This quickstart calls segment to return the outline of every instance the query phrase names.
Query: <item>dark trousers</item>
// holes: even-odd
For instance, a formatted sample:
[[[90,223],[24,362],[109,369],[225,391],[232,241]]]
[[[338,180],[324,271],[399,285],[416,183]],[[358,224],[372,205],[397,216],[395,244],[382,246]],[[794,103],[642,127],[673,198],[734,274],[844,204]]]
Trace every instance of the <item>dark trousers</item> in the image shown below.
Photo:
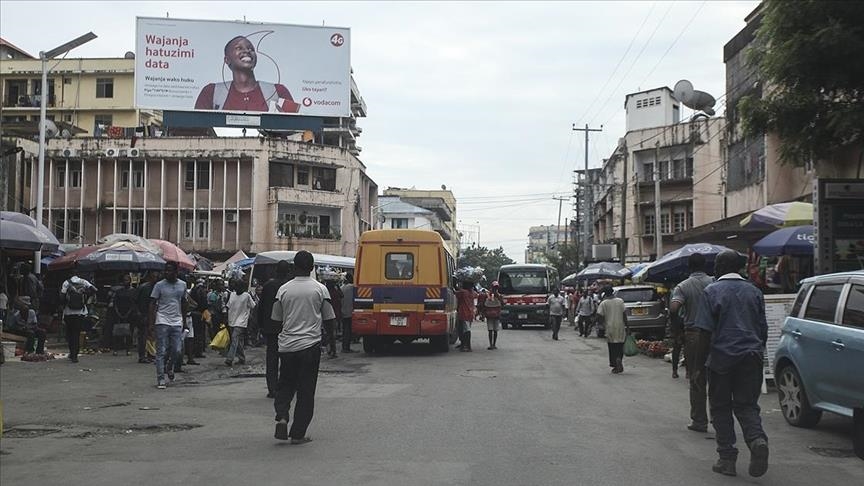
[[[618,359],[623,361],[624,351],[623,353],[624,343],[613,343],[609,342],[611,343],[607,343],[608,347],[609,361],[609,366],[613,368],[617,367]]]
[[[551,315],[553,336],[553,340],[558,338],[558,334],[560,330],[562,319],[562,315]]]
[[[275,395],[278,387],[279,367],[278,338],[278,334],[264,334],[266,346],[265,363],[265,374],[268,393]]]
[[[710,333],[697,329],[686,329],[684,334],[685,338],[685,357],[687,369],[689,374],[690,404],[690,416],[692,425],[700,427],[707,427],[709,421],[706,409],[707,383],[707,370],[705,366],[710,348]]]
[[[194,311],[190,313],[193,321],[194,338],[192,340],[191,353],[189,353],[190,358],[199,357],[204,357],[204,353],[206,341],[206,336],[205,323],[201,316],[201,312]]]
[[[352,337],[351,334],[351,317],[347,317],[342,319],[342,352],[350,351],[350,346]]]
[[[69,349],[69,357],[72,359],[77,359],[80,349],[80,334],[87,316],[81,315],[66,315],[64,319],[66,327],[66,337]]]
[[[334,354],[336,353],[335,326],[335,320],[328,320],[323,323],[324,332],[323,333],[323,344],[327,349],[329,353]]]
[[[147,330],[147,326],[146,319],[142,317],[141,322],[137,322],[135,327],[137,336],[137,348],[138,356],[139,360],[143,359],[147,357],[146,348]]]
[[[758,402],[763,380],[763,356],[753,354],[745,357],[722,374],[709,369],[709,395],[711,416],[716,434],[717,450],[720,458],[729,459],[737,458],[736,438],[733,417],[733,412],[742,430],[745,442],[749,443],[758,438],[767,438],[762,427]]]
[[[314,398],[316,387],[321,354],[318,344],[300,351],[294,352],[279,353],[280,365],[280,373],[274,406],[276,414],[276,420],[289,419],[290,406],[295,394],[297,398],[291,427],[288,436],[293,439],[299,439],[304,438],[314,412]]]
[[[46,333],[43,329],[37,328],[27,333],[25,347],[27,353],[35,352],[37,354],[44,354],[44,347],[46,339]]]
[[[590,331],[590,324],[591,316],[579,315],[577,319],[578,323],[578,328],[580,336],[584,336],[587,337]]]
[[[672,365],[673,371],[677,372],[679,366],[682,349],[684,346],[684,333],[682,327],[673,325],[670,332],[672,341]]]

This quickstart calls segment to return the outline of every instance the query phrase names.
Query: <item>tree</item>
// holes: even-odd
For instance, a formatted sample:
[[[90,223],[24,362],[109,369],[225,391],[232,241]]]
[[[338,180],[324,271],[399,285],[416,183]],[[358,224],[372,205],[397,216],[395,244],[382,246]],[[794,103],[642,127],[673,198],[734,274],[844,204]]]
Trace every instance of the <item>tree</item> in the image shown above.
[[[739,101],[744,131],[749,135],[757,135],[771,131],[777,134],[781,141],[780,154],[783,161],[800,166],[810,160],[828,160],[864,141],[864,20],[864,2],[804,0],[793,2],[782,0],[766,0],[763,5],[763,18],[756,34],[756,40],[748,55],[748,60],[757,70],[764,84],[764,96],[746,96]]]
[[[486,247],[473,245],[463,250],[458,260],[458,267],[480,267],[484,269],[484,275],[488,284],[497,279],[498,270],[503,265],[516,263],[504,253],[503,247],[499,247],[491,250]]]
[[[557,269],[561,279],[580,270],[580,261],[581,257],[577,245],[565,245],[561,244],[559,251],[546,251],[544,255],[549,264]]]

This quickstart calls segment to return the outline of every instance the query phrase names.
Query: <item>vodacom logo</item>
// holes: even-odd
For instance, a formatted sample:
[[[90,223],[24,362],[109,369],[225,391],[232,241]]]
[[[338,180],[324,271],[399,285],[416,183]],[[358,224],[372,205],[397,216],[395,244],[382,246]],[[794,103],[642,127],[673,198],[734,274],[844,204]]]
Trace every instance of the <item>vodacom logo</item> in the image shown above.
[[[308,107],[312,105],[313,103],[312,99],[308,97],[304,97],[302,101],[303,106]]]

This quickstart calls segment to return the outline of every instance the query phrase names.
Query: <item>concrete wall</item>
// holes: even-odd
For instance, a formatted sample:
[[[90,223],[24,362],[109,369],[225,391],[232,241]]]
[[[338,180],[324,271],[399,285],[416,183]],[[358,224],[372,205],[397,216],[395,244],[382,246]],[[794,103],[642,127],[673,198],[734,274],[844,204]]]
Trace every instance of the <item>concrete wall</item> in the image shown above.
[[[665,87],[627,95],[625,99],[625,106],[626,118],[625,127],[628,132],[635,130],[671,125],[679,122],[680,114],[680,103],[672,97],[670,89]]]

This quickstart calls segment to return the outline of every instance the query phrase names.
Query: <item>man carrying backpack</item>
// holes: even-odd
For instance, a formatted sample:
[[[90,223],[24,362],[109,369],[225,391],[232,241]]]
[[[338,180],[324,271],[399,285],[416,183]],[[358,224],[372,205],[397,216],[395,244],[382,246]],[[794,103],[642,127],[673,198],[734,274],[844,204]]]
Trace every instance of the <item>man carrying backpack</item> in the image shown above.
[[[97,289],[88,281],[75,274],[63,283],[60,291],[61,301],[64,307],[62,312],[66,328],[66,336],[69,349],[69,358],[71,362],[77,363],[80,346],[80,334],[88,314],[86,303],[90,296],[94,295]]]

